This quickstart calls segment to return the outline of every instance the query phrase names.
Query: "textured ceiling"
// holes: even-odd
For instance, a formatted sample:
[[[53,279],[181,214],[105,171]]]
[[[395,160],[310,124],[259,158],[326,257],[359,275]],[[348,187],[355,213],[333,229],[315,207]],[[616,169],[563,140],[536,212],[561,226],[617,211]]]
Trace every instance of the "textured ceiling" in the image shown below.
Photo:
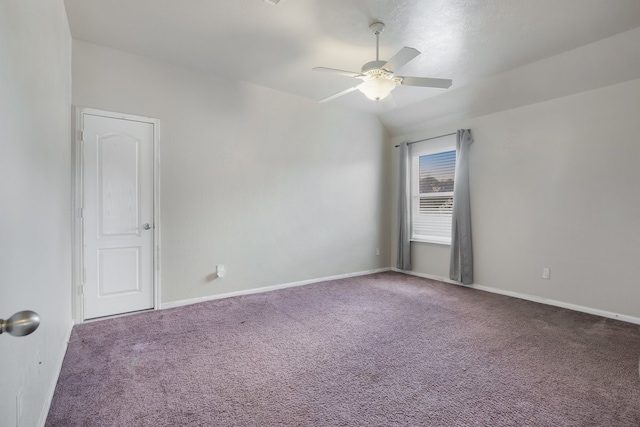
[[[322,66],[357,71],[364,63],[375,59],[375,38],[368,30],[368,25],[378,19],[388,26],[381,36],[380,57],[386,60],[404,45],[416,48],[423,53],[398,74],[453,79],[452,90],[473,82],[640,26],[640,0],[283,0],[277,7],[260,0],[65,0],[73,38],[158,59],[209,73],[222,75],[312,99],[320,99],[361,82],[348,77],[312,72],[311,67]],[[393,91],[393,101],[376,103],[367,99],[358,90],[331,102],[370,113],[380,113],[415,103],[441,93],[438,89],[399,87]]]

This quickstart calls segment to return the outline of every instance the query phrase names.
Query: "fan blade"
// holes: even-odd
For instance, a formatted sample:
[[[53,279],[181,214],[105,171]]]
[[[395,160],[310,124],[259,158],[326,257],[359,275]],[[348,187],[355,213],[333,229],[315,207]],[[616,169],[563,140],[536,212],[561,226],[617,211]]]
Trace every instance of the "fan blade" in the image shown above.
[[[351,77],[358,77],[363,75],[360,73],[353,72],[344,70],[328,68],[324,67],[316,67],[311,70],[315,71],[324,72],[336,74],[343,75]]]
[[[418,77],[401,77],[401,85],[410,86],[415,86],[426,87],[448,89],[452,84],[452,80],[450,79],[424,78]]]
[[[416,49],[408,47],[404,47],[394,55],[382,68],[394,72],[398,70],[408,63],[421,53]]]
[[[357,89],[358,89],[359,84],[358,86],[352,87],[320,100],[318,102],[323,103],[344,95],[349,93]]]

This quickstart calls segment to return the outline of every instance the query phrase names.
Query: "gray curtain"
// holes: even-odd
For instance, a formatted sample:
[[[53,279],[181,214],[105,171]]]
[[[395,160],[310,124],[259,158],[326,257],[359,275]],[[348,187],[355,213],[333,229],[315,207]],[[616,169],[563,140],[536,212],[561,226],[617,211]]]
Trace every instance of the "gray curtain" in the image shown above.
[[[469,181],[469,152],[473,139],[470,130],[458,130],[456,145],[456,162],[453,203],[451,252],[450,265],[450,279],[466,284],[473,284],[473,262]]]
[[[398,243],[397,268],[401,270],[411,270],[410,236],[411,230],[410,207],[410,167],[409,148],[407,142],[403,142],[399,147],[400,153],[399,178],[398,209]]]

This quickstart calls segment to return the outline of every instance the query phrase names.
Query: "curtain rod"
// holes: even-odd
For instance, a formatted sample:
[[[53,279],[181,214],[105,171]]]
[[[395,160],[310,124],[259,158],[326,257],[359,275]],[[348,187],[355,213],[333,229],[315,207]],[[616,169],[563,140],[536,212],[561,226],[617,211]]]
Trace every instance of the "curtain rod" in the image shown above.
[[[448,136],[455,135],[456,135],[456,132],[452,132],[454,133],[450,133],[438,136],[427,138],[415,141],[408,142],[407,145],[415,144],[416,143],[430,140]],[[396,148],[400,146],[401,145],[395,145]]]

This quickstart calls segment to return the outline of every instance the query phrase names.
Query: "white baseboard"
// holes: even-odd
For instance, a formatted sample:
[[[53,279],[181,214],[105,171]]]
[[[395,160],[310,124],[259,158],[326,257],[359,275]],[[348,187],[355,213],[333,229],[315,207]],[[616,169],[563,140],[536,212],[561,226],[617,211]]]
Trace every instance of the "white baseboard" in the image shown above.
[[[70,325],[65,335],[61,351],[54,367],[55,371],[50,384],[49,385],[47,393],[38,424],[39,426],[44,427],[46,422],[57,384],[61,371],[71,335],[75,322],[72,320]]]
[[[443,282],[507,296],[563,308],[575,311],[582,312],[635,324],[640,324],[640,318],[636,317],[583,306],[545,298],[533,295],[525,294],[482,285],[466,285],[443,277],[394,268],[391,268],[392,271]]]
[[[335,280],[383,272],[390,271],[391,267],[382,268],[338,275],[293,282],[250,289],[214,295],[209,295],[201,297],[170,302],[162,303],[160,308],[165,309],[178,307],[197,303],[233,297],[236,296],[267,292],[282,289],[307,285],[326,281]]]

